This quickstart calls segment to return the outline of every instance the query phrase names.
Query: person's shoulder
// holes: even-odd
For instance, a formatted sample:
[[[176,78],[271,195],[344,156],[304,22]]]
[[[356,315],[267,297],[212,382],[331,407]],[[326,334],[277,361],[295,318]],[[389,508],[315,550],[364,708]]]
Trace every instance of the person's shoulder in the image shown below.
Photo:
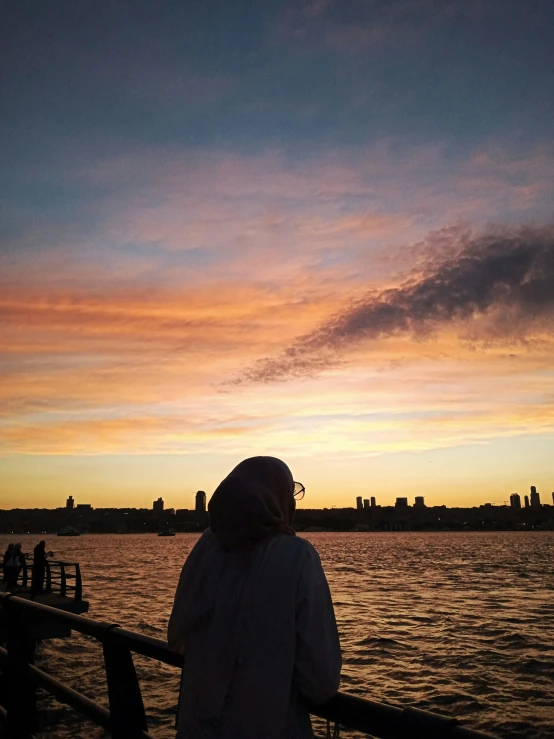
[[[220,549],[220,546],[216,536],[214,534],[210,528],[207,528],[201,535],[196,542],[194,546],[192,551],[196,553],[201,552],[209,552]]]
[[[296,556],[309,559],[315,559],[319,560],[319,554],[313,545],[305,538],[298,536],[284,536],[282,539],[282,545],[295,553]]]

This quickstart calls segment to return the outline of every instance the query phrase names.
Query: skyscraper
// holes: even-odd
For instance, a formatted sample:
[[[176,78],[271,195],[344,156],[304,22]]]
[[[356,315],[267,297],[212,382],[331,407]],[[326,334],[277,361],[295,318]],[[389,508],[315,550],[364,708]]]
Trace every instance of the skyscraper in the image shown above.
[[[536,491],[536,487],[531,485],[530,506],[533,508],[540,508],[540,496],[538,492]]]
[[[362,496],[358,496],[357,498],[356,496],[356,506],[357,510],[362,510],[363,508]]]
[[[195,511],[197,515],[205,515],[206,511],[206,493],[200,489],[196,494],[195,499]]]
[[[157,500],[153,501],[153,509],[154,513],[159,514],[163,513],[164,507],[164,502],[163,500],[160,496]]]
[[[373,495],[370,500],[371,502],[371,507],[376,507],[376,499]],[[553,495],[554,497],[554,492]]]
[[[528,508],[529,506],[529,497],[530,496],[526,495],[524,497],[524,504],[525,508]]]
[[[408,501],[407,497],[397,497],[396,500],[395,507],[408,507]]]
[[[515,509],[521,509],[521,499],[519,494],[515,493],[511,495],[510,496],[510,506]]]
[[[369,499],[364,499],[363,502],[363,506],[364,510],[367,509],[369,509],[370,505],[369,504]]]
[[[70,511],[74,509],[74,500],[72,496],[71,495],[67,498],[66,505],[66,509]]]
[[[425,505],[424,496],[416,496],[415,499],[414,507],[418,508],[422,508],[426,506]]]

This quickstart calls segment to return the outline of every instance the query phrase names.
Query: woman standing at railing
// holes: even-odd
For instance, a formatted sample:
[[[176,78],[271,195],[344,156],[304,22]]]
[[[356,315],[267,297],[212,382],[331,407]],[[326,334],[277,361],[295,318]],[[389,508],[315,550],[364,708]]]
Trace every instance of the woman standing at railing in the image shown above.
[[[47,556],[52,556],[52,552],[46,553],[45,547],[46,543],[43,539],[34,547],[33,562],[31,592],[32,596],[43,593],[45,575],[47,560]]]
[[[14,576],[14,588],[17,584],[17,582],[25,561],[25,556],[22,551],[22,547],[21,543],[16,543],[14,549],[14,565],[15,569]]]
[[[197,542],[183,568],[168,629],[169,646],[184,655],[177,737],[183,739],[302,739],[313,736],[309,714],[302,698],[323,704],[338,691],[341,665],[340,647],[331,596],[318,554],[308,541],[296,537],[292,525],[296,505],[295,494],[303,494],[305,488],[294,482],[290,470],[282,461],[271,457],[254,457],[239,464],[216,490],[209,504],[210,527]]]
[[[5,551],[3,561],[3,579],[6,583],[6,589],[9,590],[13,587],[13,578],[15,567],[14,553],[15,547],[13,543],[10,543]]]

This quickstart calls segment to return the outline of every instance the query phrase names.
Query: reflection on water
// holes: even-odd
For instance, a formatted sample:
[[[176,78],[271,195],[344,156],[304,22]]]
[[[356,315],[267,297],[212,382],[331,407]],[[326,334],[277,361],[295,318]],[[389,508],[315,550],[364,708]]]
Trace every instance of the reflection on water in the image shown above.
[[[342,690],[395,704],[407,704],[460,717],[467,725],[504,736],[550,739],[554,734],[553,682],[554,676],[554,635],[552,629],[554,610],[554,533],[359,533],[316,533],[308,536],[320,553],[331,586],[344,653]],[[72,539],[51,539],[46,542],[58,558],[82,562],[84,597],[90,601],[90,615],[163,639],[182,562],[198,536],[185,534],[163,539],[153,535],[88,535]],[[107,703],[100,648],[95,642],[77,635],[72,640],[47,642],[40,648],[39,664],[100,702]],[[136,662],[153,736],[174,737],[172,726],[178,687],[177,670],[138,656]],[[100,737],[104,732],[82,722],[68,709],[62,710],[63,723],[46,733],[52,737]],[[36,537],[21,537],[27,551]],[[6,547],[6,536],[0,537],[0,546]]]

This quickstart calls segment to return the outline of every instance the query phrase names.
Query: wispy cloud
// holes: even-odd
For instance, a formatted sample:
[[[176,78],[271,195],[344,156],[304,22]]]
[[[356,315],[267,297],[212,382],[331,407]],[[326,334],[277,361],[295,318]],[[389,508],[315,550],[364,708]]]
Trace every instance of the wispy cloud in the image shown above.
[[[278,32],[282,37],[323,44],[334,50],[350,55],[354,55],[364,51],[382,51],[384,47],[398,47],[410,44],[419,46],[429,41],[429,37],[450,24],[459,22],[492,23],[506,22],[506,17],[531,25],[538,13],[531,8],[524,15],[517,0],[506,0],[501,7],[493,0],[465,0],[461,3],[454,0],[392,0],[381,2],[377,0],[352,1],[346,6],[338,0],[310,0],[304,3],[295,3],[277,26]]]
[[[456,324],[462,334],[468,322],[486,318],[484,339],[512,339],[524,336],[530,330],[552,336],[554,331],[554,228],[539,229],[526,228],[517,230],[503,230],[476,237],[466,234],[458,238],[458,242],[449,246],[456,251],[448,259],[432,256],[422,271],[400,286],[372,293],[332,317],[315,330],[301,336],[279,355],[262,359],[234,381],[238,384],[245,382],[270,382],[315,374],[335,365],[346,352],[360,342],[388,338],[405,334],[423,340],[433,331]],[[478,338],[479,332],[474,325],[469,325],[472,336]]]

